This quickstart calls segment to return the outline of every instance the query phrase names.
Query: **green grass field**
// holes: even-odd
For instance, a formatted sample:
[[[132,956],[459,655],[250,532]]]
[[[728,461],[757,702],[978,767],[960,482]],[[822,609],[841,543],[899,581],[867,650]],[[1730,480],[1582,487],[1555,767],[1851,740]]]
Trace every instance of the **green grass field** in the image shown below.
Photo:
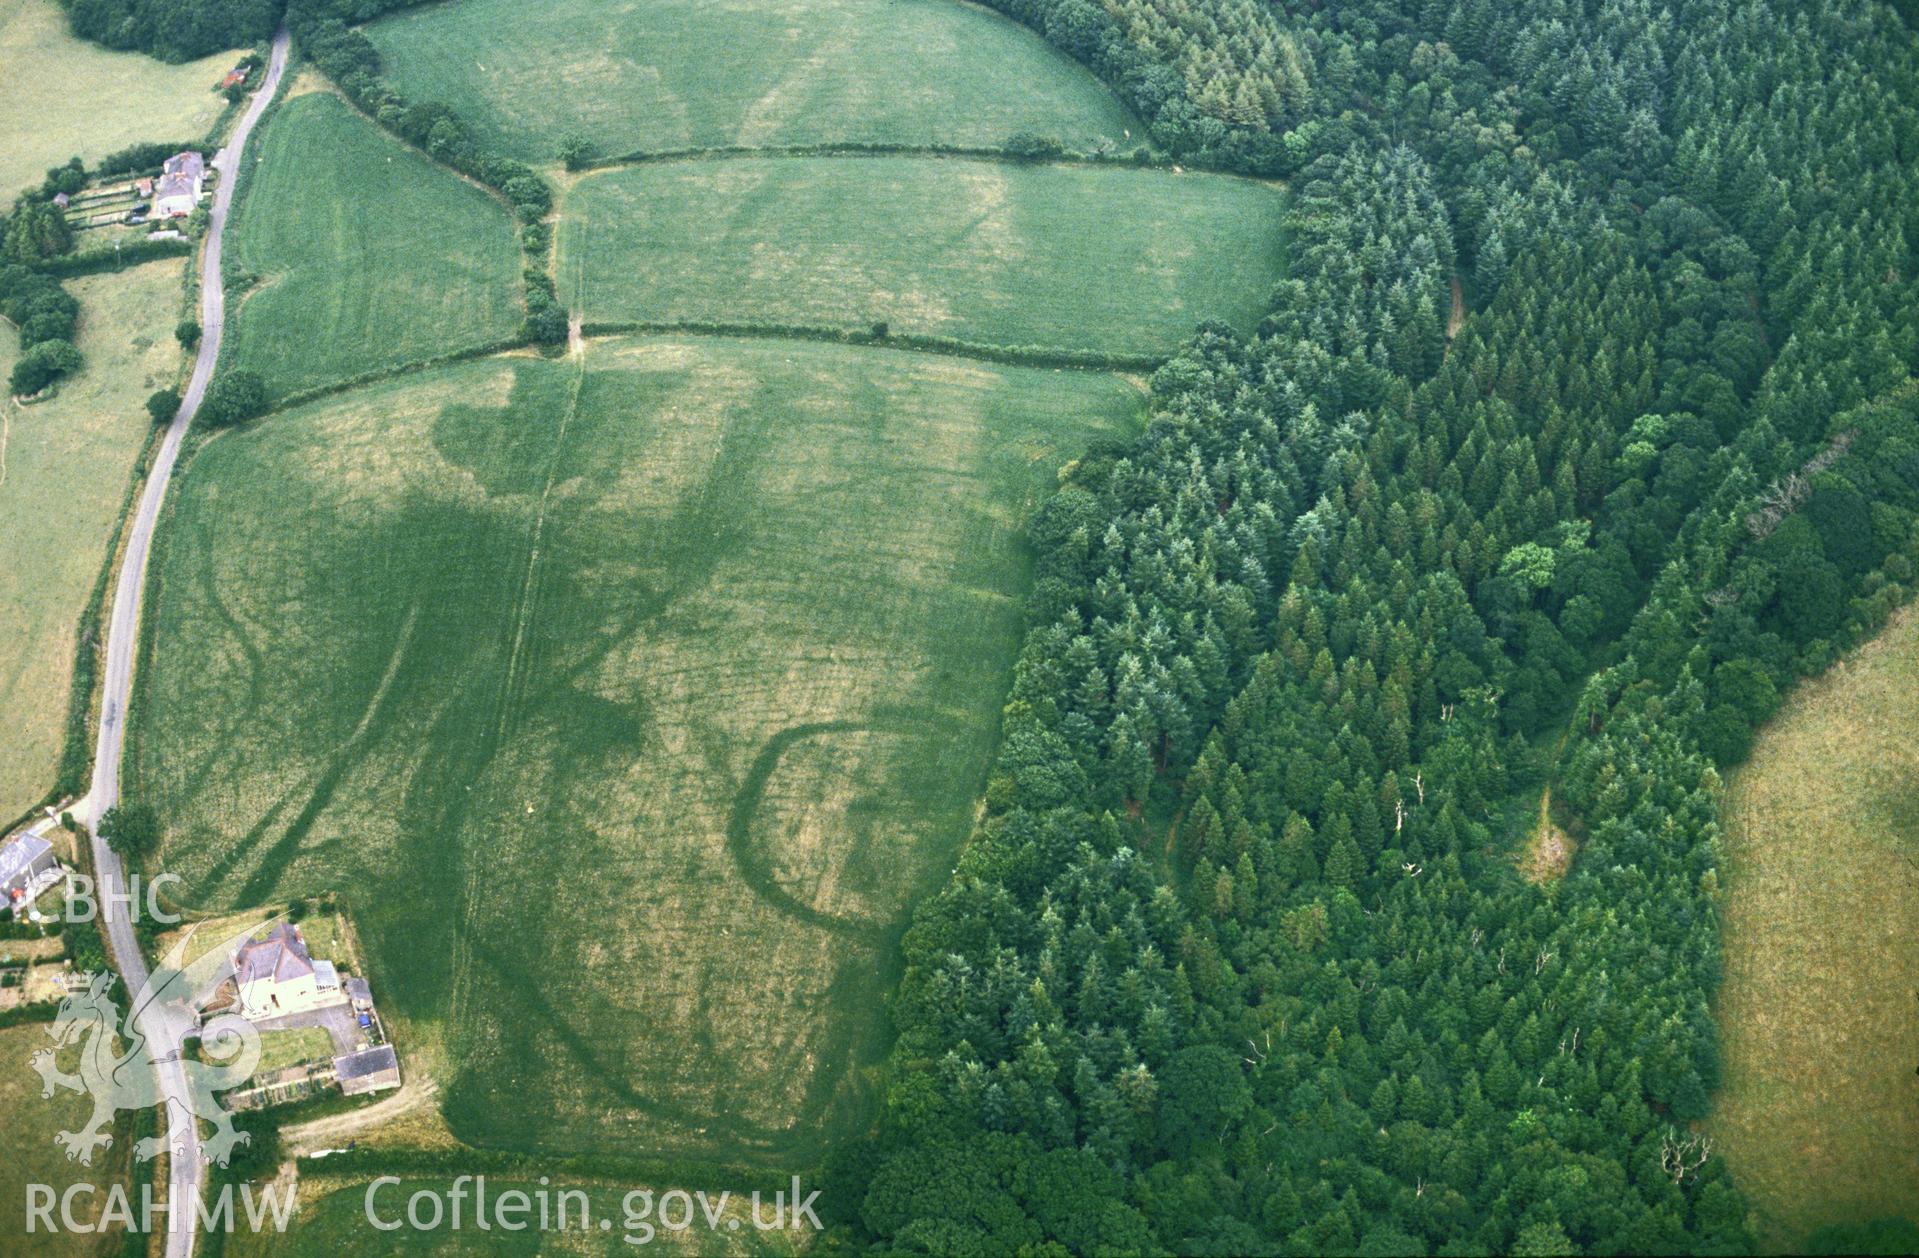
[[[1760,737],[1749,762],[1732,777],[1728,804],[1729,876],[1724,917],[1725,975],[1717,1012],[1723,1038],[1726,1077],[1711,1120],[1712,1134],[1755,1210],[1758,1237],[1769,1249],[1792,1249],[1817,1227],[1902,1216],[1919,1223],[1919,1055],[1913,1036],[1919,1021],[1919,612],[1908,610],[1874,641],[1798,692]]]
[[[47,169],[78,155],[90,164],[111,152],[142,142],[198,140],[227,106],[216,85],[238,58],[239,52],[223,53],[180,65],[168,65],[139,53],[110,51],[73,37],[56,0],[0,0],[0,165],[0,204],[10,203],[14,195],[39,182]]]
[[[394,140],[331,93],[317,92],[288,98],[257,139],[259,162],[229,231],[229,277],[252,274],[259,284],[230,302],[225,364],[258,370],[279,395],[513,336],[520,322],[518,245],[510,212],[490,195]]]
[[[1143,141],[1139,126],[1089,72],[1053,50],[1034,33],[986,9],[937,0],[556,0],[533,6],[510,0],[464,0],[393,14],[368,28],[395,85],[411,99],[445,101],[469,122],[485,144],[529,162],[551,163],[563,137],[586,136],[605,154],[735,145],[758,147],[835,142],[995,146],[1022,128],[1053,136],[1078,150]]]
[[[944,877],[969,826],[1021,627],[1022,518],[1091,439],[1135,424],[1142,398],[1117,378],[813,343],[647,338],[591,342],[581,358],[512,357],[461,364],[360,389],[212,441],[185,472],[155,565],[156,660],[144,673],[134,774],[172,827],[158,866],[182,873],[203,905],[249,905],[336,886],[352,897],[373,980],[401,1043],[447,1063],[442,1104],[455,1134],[486,1147],[796,1167],[866,1120],[898,934],[916,897]]]
[[[91,1167],[69,1161],[55,1137],[61,1130],[78,1130],[89,1120],[91,1099],[63,1090],[44,1100],[40,1077],[27,1063],[38,1049],[54,1047],[44,1024],[26,1024],[0,1030],[0,1112],[6,1115],[5,1155],[0,1157],[0,1237],[7,1238],[8,1252],[52,1256],[92,1256],[119,1252],[120,1234],[95,1235],[36,1227],[34,1234],[27,1234],[28,1185],[46,1185],[59,1195],[78,1184],[92,1185],[93,1193],[74,1195],[74,1217],[97,1223],[106,1207],[109,1187],[127,1183],[131,1143],[124,1114],[111,1147],[96,1154]],[[69,1072],[78,1066],[79,1049],[62,1050],[58,1063]],[[57,1203],[52,1218],[61,1220]],[[137,1189],[130,1200],[138,1207]]]
[[[67,283],[83,308],[78,344],[88,360],[82,373],[62,383],[57,398],[25,407],[0,396],[0,710],[6,713],[5,751],[0,756],[0,825],[52,789],[64,735],[78,621],[100,574],[137,457],[152,428],[143,406],[152,390],[172,383],[183,358],[172,332],[182,307],[183,261],[174,258]],[[0,322],[0,378],[10,371],[17,351],[13,328]]]
[[[264,1032],[261,1036],[261,1054],[255,1074],[262,1074],[296,1064],[329,1060],[334,1056],[334,1051],[327,1031],[317,1026],[285,1030]]]
[[[1136,354],[1169,352],[1206,317],[1251,327],[1281,271],[1283,196],[1277,189],[1242,179],[1107,167],[1031,166],[948,158],[721,158],[654,164],[600,173],[581,182],[565,201],[559,239],[559,271],[564,297],[589,320],[824,325],[859,328],[885,320],[894,332],[943,335],[983,343]]]

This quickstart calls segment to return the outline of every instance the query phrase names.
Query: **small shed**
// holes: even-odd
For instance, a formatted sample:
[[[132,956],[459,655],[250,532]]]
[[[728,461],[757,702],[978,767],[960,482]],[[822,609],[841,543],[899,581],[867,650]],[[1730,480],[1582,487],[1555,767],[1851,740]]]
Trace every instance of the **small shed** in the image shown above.
[[[53,206],[63,210],[69,207],[70,202],[70,198],[68,194],[62,192],[56,194],[52,199]]]
[[[392,1045],[381,1045],[358,1052],[336,1057],[333,1062],[337,1081],[343,1093],[350,1096],[369,1094],[400,1087],[401,1079],[397,1055]]]

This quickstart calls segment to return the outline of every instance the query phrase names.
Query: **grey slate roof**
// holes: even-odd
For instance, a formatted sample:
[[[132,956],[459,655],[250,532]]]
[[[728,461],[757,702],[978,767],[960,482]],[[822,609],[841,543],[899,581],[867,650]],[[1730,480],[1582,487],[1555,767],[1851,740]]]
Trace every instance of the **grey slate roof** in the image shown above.
[[[200,153],[188,151],[167,159],[163,167],[163,172],[156,185],[156,197],[163,199],[177,196],[198,197],[198,185],[204,173],[204,163]]]
[[[26,876],[40,860],[52,851],[51,845],[38,835],[22,834],[0,847],[0,887],[9,887]]]
[[[392,1045],[381,1045],[354,1053],[336,1057],[334,1061],[336,1076],[340,1081],[345,1082],[398,1069],[397,1055]]]
[[[284,982],[315,974],[314,964],[296,928],[284,922],[277,925],[262,939],[245,943],[236,952],[233,959],[235,973],[241,984],[265,980]]]

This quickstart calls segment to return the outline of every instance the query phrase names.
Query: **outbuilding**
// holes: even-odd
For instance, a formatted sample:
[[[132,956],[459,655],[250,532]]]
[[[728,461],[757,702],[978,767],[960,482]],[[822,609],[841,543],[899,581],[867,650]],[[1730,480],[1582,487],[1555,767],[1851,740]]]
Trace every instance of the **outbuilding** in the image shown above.
[[[51,844],[37,834],[21,833],[0,846],[0,898],[10,905],[23,905],[58,876],[59,862]]]
[[[334,1058],[336,1080],[345,1095],[362,1095],[398,1088],[401,1080],[397,1055],[392,1045],[381,1045]]]

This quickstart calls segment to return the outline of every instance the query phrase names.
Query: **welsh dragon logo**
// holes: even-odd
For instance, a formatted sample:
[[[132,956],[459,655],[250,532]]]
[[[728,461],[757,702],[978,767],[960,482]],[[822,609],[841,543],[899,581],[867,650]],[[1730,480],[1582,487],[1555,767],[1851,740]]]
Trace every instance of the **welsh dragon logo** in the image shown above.
[[[171,1148],[177,1155],[185,1146],[172,1140],[183,1124],[203,1119],[215,1129],[203,1146],[205,1157],[223,1167],[249,1136],[233,1127],[232,1116],[215,1098],[216,1093],[234,1088],[250,1079],[260,1059],[260,1033],[249,1021],[236,1015],[216,1016],[201,1024],[197,1006],[223,975],[232,947],[259,928],[256,923],[183,969],[179,964],[192,935],[182,940],[147,980],[124,1016],[112,996],[114,975],[92,971],[63,999],[47,1032],[55,1047],[35,1049],[28,1062],[42,1078],[44,1099],[63,1089],[92,1098],[91,1118],[78,1130],[57,1132],[55,1138],[70,1159],[89,1166],[97,1152],[112,1145],[112,1121],[120,1111],[153,1108],[162,1101],[156,1070],[183,1073],[192,1114],[179,1114],[177,1105],[168,1106],[168,1131],[136,1142],[134,1158],[144,1162]],[[181,1045],[190,1039],[198,1042],[197,1057],[169,1050],[155,1058],[154,1045]],[[61,1052],[78,1047],[77,1069],[70,1073],[57,1065]]]

